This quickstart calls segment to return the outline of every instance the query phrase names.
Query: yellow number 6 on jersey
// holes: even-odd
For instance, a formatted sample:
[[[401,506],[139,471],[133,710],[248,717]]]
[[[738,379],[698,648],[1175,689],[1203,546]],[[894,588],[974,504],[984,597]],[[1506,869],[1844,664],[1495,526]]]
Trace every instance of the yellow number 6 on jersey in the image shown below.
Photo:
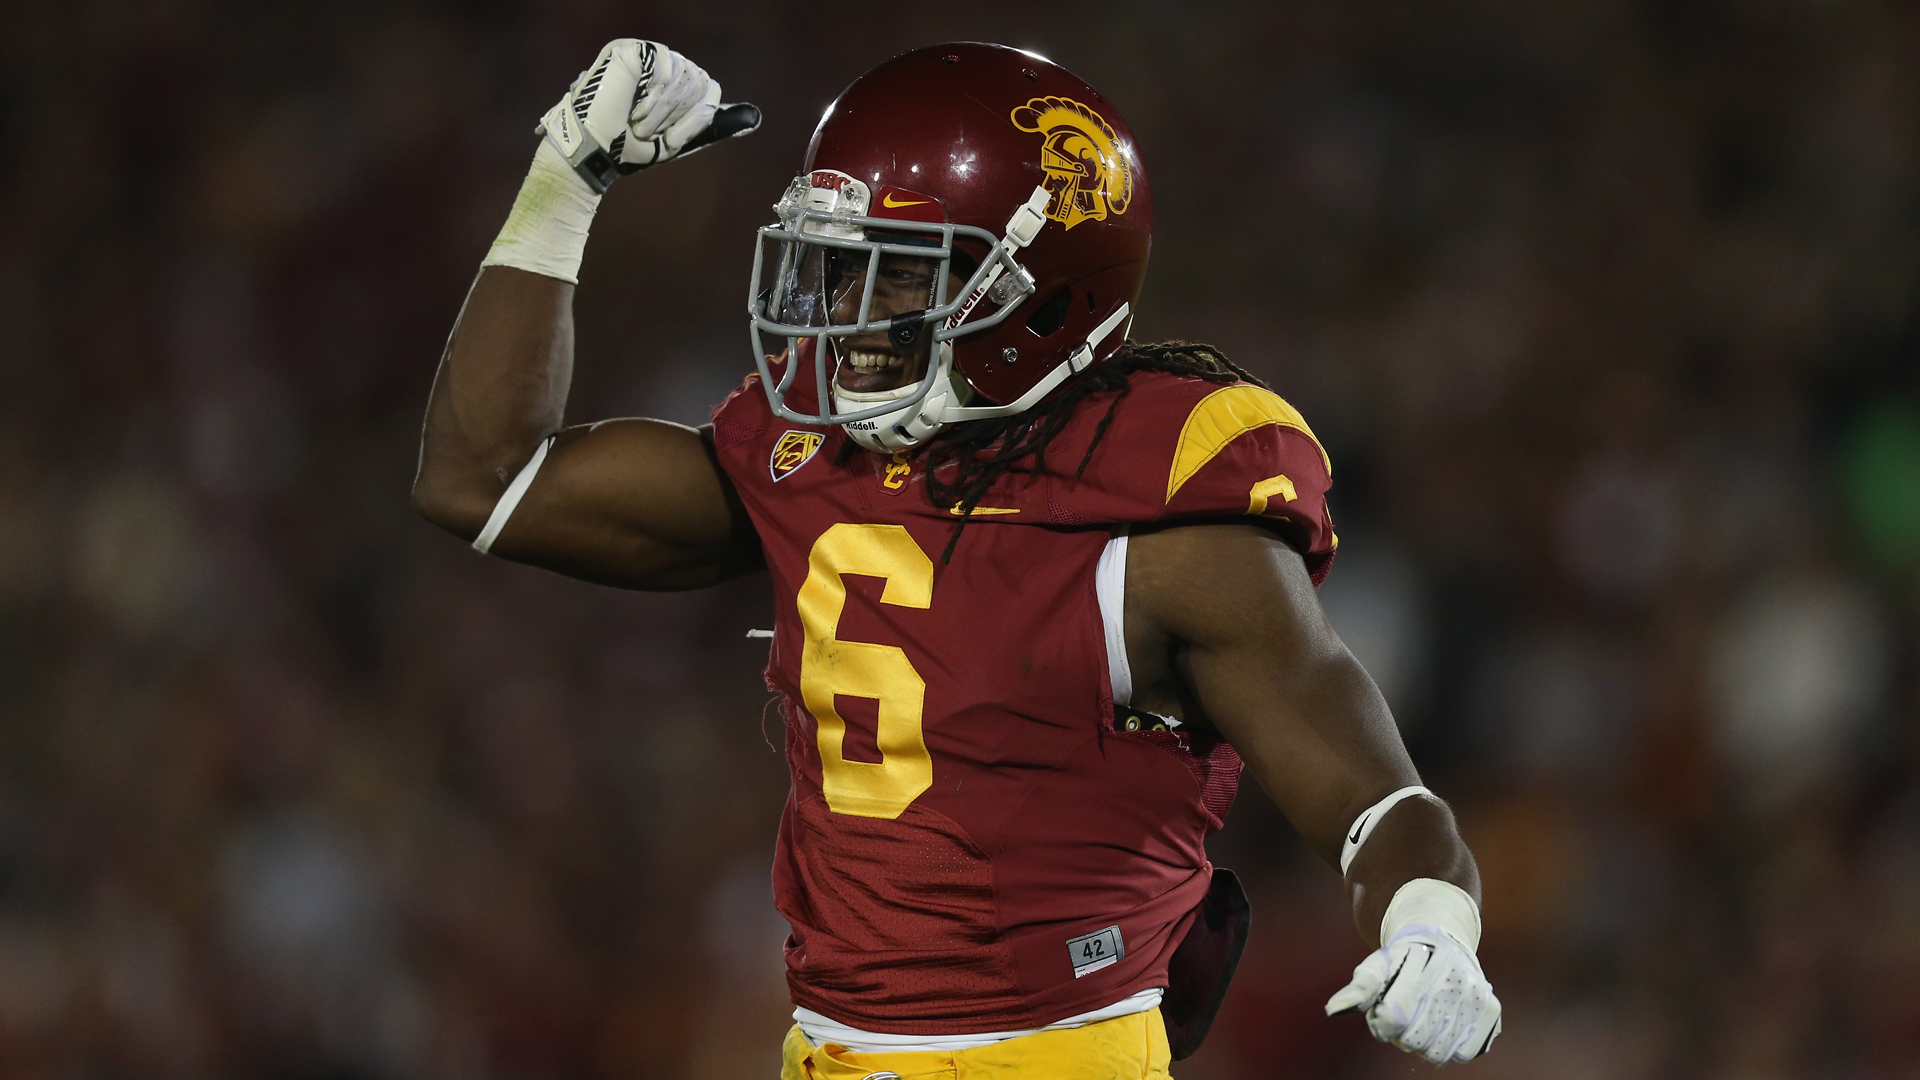
[[[883,577],[882,603],[911,608],[929,609],[933,584],[933,563],[902,525],[840,523],[829,528],[810,549],[808,577],[797,595],[797,606],[804,633],[800,681],[804,705],[817,721],[817,743],[822,762],[823,792],[830,810],[844,815],[896,819],[932,782],[932,763],[921,733],[925,683],[900,647],[838,639],[836,634],[847,596],[842,574]],[[876,739],[883,760],[878,763],[847,760],[842,751],[846,725],[835,706],[835,695],[876,699],[879,704]]]

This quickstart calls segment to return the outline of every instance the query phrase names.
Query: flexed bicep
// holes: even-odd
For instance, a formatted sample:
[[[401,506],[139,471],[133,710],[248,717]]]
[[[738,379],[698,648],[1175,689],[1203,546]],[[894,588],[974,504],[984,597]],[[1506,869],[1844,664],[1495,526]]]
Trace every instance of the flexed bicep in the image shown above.
[[[413,490],[413,504],[426,519],[492,553],[596,582],[636,588],[679,589],[709,584],[758,565],[758,544],[713,456],[710,440],[694,429],[655,421],[622,420],[562,431],[574,360],[573,292],[590,225],[608,184],[621,175],[666,162],[758,126],[759,111],[750,105],[723,106],[719,86],[694,62],[658,43],[623,37],[608,44],[541,121],[542,139],[509,216],[484,260],[445,348],[428,407]]]

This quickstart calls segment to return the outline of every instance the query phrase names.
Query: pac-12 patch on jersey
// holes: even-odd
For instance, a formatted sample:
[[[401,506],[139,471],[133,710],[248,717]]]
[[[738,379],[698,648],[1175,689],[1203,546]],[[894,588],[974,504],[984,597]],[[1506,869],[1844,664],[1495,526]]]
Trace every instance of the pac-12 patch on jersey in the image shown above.
[[[782,434],[772,450],[769,461],[769,469],[774,482],[778,482],[808,462],[817,452],[825,440],[821,432],[789,430]]]

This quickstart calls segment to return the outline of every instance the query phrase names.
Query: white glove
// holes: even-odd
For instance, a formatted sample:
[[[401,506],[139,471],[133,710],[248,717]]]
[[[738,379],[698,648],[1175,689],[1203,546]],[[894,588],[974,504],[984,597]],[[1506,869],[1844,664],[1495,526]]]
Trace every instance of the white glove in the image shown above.
[[[1352,982],[1332,996],[1325,1006],[1328,1016],[1349,1012],[1363,1012],[1374,1037],[1434,1062],[1467,1061],[1487,1051],[1501,1030],[1501,1006],[1473,953],[1450,935],[1434,926],[1410,925],[1357,965]]]
[[[539,129],[595,193],[602,193],[617,177],[693,152],[721,138],[747,134],[760,126],[760,110],[749,104],[721,105],[721,88],[703,69],[662,44],[624,37],[608,43],[541,122]]]

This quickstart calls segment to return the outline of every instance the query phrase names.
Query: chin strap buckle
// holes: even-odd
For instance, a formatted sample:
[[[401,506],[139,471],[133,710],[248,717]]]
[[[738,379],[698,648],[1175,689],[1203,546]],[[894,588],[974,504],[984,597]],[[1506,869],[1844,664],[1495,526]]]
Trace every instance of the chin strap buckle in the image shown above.
[[[1044,184],[1036,187],[1027,201],[1015,211],[1006,228],[1006,238],[1015,250],[1029,246],[1047,220],[1045,212],[1053,197]]]

